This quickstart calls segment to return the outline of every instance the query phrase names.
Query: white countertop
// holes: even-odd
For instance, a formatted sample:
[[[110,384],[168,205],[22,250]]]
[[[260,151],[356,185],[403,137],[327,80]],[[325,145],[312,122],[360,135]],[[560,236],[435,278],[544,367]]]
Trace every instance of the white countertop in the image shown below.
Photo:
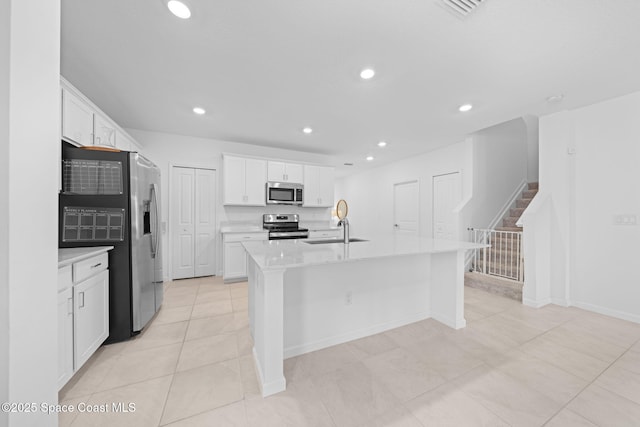
[[[260,232],[267,232],[263,228],[262,224],[244,223],[240,223],[238,224],[228,224],[221,226],[220,231],[222,233],[239,233]]]
[[[114,248],[113,246],[100,246],[96,247],[89,247],[67,248],[58,248],[58,268],[68,265],[99,254],[110,250]]]
[[[411,236],[377,235],[372,237],[364,236],[353,236],[369,240],[365,242],[352,242],[346,245],[339,240],[335,243],[323,244],[311,244],[305,243],[304,239],[296,240],[275,240],[242,242],[247,252],[262,270],[281,269],[334,263],[351,262],[367,259],[399,256],[406,255],[440,253],[487,247],[485,245],[456,241],[430,239]]]
[[[220,232],[224,234],[227,233],[239,233],[260,232],[264,231],[262,224],[250,223],[226,223],[228,224],[221,225]],[[337,230],[342,228],[334,226],[328,221],[302,221],[299,225],[300,228],[306,228],[312,231],[316,231]]]

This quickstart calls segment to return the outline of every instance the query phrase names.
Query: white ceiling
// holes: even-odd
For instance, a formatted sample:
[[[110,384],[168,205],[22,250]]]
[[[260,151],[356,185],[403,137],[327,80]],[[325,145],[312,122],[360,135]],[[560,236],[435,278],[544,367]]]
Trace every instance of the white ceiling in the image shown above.
[[[191,0],[192,19],[182,21],[169,13],[162,0],[62,0],[62,74],[123,127],[234,141],[332,155],[336,163],[355,162],[358,169],[406,157],[463,139],[466,134],[527,114],[541,115],[585,105],[640,89],[640,0],[485,0],[468,18],[458,18],[437,0]],[[377,75],[367,82],[359,78],[359,71],[368,65],[376,69]],[[565,99],[560,104],[548,104],[546,97],[562,93]],[[469,102],[476,107],[469,113],[458,113],[457,106]],[[207,109],[205,117],[192,114],[194,105]],[[380,139],[389,142],[385,150],[375,146]],[[315,132],[306,136],[300,130],[310,125]],[[363,160],[368,153],[377,157],[372,163]]]

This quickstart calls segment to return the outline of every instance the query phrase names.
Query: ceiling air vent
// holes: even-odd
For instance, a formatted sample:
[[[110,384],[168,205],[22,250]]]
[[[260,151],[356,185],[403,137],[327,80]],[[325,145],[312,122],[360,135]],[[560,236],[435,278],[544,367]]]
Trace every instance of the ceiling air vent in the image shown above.
[[[461,16],[467,16],[479,6],[484,0],[442,0],[444,4]]]

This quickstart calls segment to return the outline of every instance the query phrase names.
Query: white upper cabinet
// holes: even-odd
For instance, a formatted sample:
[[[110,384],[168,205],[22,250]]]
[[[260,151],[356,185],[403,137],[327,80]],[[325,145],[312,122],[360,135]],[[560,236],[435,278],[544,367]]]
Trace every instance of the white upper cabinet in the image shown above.
[[[299,164],[274,161],[268,161],[268,181],[298,183],[303,184],[303,165]]]
[[[116,135],[115,140],[115,148],[125,151],[135,151],[137,150],[132,150],[132,145],[130,140],[125,134],[120,131],[116,129],[115,134]]]
[[[108,146],[111,147],[116,148],[116,131],[115,127],[111,122],[101,115],[97,114],[94,114],[94,145]]]
[[[333,206],[334,198],[334,168],[322,166],[304,165],[304,197],[303,206],[308,207],[329,207]]]
[[[245,170],[246,162],[243,158],[228,156],[224,156],[223,163],[223,184],[224,188],[223,194],[224,204],[229,205],[240,205],[245,204],[245,181],[246,183]]]
[[[93,145],[93,124],[94,114],[92,108],[81,99],[69,91],[63,88],[62,97],[62,137],[81,145]]]
[[[267,162],[264,160],[224,155],[223,160],[223,204],[228,205],[265,206],[265,186],[267,175]]]
[[[266,206],[266,161],[257,159],[246,159],[246,170],[245,168],[246,183],[245,192],[247,196],[247,204],[250,205]]]
[[[114,148],[125,151],[140,151],[140,146],[120,127],[67,81],[61,78],[62,92],[62,103],[61,138],[77,145],[84,146],[96,145]]]

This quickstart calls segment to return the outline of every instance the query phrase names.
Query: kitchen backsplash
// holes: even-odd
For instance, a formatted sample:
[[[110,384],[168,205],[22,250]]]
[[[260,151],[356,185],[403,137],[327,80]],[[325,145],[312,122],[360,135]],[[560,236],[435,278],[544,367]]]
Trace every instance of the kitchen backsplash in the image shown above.
[[[221,213],[220,224],[223,225],[237,223],[262,224],[262,215],[267,213],[280,214],[298,214],[300,218],[300,222],[332,222],[331,214],[332,208],[311,208],[283,205],[280,206],[247,207],[243,206],[224,206]]]

